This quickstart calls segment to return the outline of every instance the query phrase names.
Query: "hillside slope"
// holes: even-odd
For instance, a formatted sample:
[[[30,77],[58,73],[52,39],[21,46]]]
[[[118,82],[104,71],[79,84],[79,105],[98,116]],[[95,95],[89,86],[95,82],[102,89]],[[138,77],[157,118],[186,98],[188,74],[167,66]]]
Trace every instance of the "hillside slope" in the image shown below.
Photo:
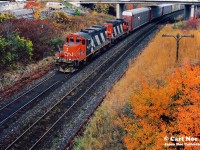
[[[187,61],[191,64],[198,64],[200,59],[200,32],[197,30],[185,30],[173,29],[171,25],[167,25],[159,32],[148,46],[143,51],[130,65],[129,69],[122,78],[113,88],[107,95],[102,104],[100,108],[96,111],[94,116],[89,122],[84,132],[83,137],[77,137],[75,140],[75,144],[74,149],[107,149],[123,149],[126,147],[123,143],[123,137],[126,133],[117,125],[116,120],[121,113],[125,113],[130,106],[127,104],[131,98],[133,92],[133,88],[137,88],[139,83],[145,80],[152,82],[161,82],[167,76],[174,72],[175,68],[182,66],[183,63]],[[179,61],[180,62],[176,63],[176,42],[174,38],[163,38],[162,35],[165,34],[170,34],[175,35],[178,33],[182,35],[187,35],[194,34],[195,38],[191,38],[181,39],[180,44],[180,53]]]

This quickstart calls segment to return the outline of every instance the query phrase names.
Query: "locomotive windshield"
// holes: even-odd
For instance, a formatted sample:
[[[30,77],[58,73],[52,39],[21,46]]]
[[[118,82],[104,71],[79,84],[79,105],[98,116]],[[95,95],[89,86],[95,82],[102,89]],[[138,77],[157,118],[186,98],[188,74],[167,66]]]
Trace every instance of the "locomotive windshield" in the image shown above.
[[[73,36],[72,38],[71,36],[69,41],[71,42],[74,42]]]
[[[66,38],[66,42],[69,43],[70,42],[74,42],[74,41],[73,37],[69,37],[71,38]]]
[[[77,43],[81,42],[81,39],[77,38],[76,41]]]

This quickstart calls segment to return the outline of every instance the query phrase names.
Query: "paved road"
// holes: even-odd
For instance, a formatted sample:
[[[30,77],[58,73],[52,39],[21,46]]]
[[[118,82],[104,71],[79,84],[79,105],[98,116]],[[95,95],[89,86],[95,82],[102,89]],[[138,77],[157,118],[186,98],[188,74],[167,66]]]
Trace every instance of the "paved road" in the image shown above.
[[[9,11],[10,9],[10,11],[14,10],[23,9],[25,5],[25,3],[23,2],[9,2],[11,3],[7,2],[0,2],[0,12]]]
[[[33,10],[31,9],[24,9],[25,3],[23,2],[7,2],[3,1],[5,2],[0,2],[0,13],[2,12],[9,11],[14,14],[17,18],[33,19],[34,19],[33,14]],[[73,16],[71,15],[75,15],[75,10],[73,9],[64,9],[63,11],[68,15]],[[43,9],[44,12],[49,10],[46,8]],[[51,11],[52,14],[55,11]],[[81,11],[79,11],[82,13],[85,13]]]
[[[30,19],[34,19],[33,14],[33,10],[31,9],[24,9],[25,3],[23,2],[0,2],[0,12],[10,11],[12,13],[18,18]]]
[[[12,13],[19,19],[23,18],[26,19],[34,19],[33,13],[34,13],[32,9],[21,9],[17,10],[13,10]]]

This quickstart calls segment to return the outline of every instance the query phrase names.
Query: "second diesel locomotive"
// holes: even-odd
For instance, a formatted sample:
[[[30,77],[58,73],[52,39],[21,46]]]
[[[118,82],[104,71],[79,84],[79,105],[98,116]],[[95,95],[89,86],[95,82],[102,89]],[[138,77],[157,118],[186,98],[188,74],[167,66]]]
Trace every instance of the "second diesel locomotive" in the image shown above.
[[[56,63],[60,72],[73,72],[79,68],[80,64],[85,62],[95,54],[121,37],[136,29],[152,20],[162,16],[170,13],[176,11],[183,9],[182,5],[174,4],[176,5],[168,4],[164,4],[162,5],[154,6],[150,6],[146,7],[123,11],[122,14],[122,18],[120,19],[106,21],[103,25],[95,25],[89,28],[82,30],[79,32],[67,35],[66,37],[66,41],[61,52],[59,52],[57,61]]]

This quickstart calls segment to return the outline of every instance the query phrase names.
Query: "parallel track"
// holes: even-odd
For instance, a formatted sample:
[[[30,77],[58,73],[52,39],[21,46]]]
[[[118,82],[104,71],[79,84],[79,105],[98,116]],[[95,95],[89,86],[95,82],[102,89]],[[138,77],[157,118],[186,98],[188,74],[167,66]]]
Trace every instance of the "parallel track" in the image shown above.
[[[59,74],[55,74],[55,73],[43,81],[39,83],[35,86],[12,101],[4,106],[0,109],[0,130],[1,132],[7,128],[11,124],[27,111],[31,108],[33,107],[46,96],[49,95],[49,94],[63,84],[61,82],[66,80],[70,77],[72,77],[69,75],[65,77],[67,78],[64,78],[65,75],[61,75],[63,76],[63,78],[59,80],[51,81],[49,86],[48,83],[53,78],[55,78],[55,76],[59,76]],[[39,90],[42,88],[43,88],[41,91]]]
[[[53,75],[41,82],[32,88],[21,95],[17,98],[12,101],[1,108],[0,109],[0,125],[12,116],[24,107],[25,107],[26,104],[27,105],[32,101],[41,95],[43,93],[41,93],[37,96],[24,105],[22,104],[23,105],[19,106],[19,110],[18,108],[17,111],[12,112],[12,111],[10,112],[11,114],[8,113],[8,111],[13,110],[12,107],[13,106],[14,108],[14,106],[19,104],[19,103],[23,103],[23,97],[27,96],[37,88],[46,82],[50,81],[48,80],[54,77],[55,75],[54,73]],[[7,114],[9,115],[5,115],[5,113]]]
[[[52,75],[48,78],[39,83],[35,86],[30,89],[24,93],[20,95],[20,96],[13,100],[11,102],[0,108],[0,112],[11,105],[14,104],[19,100],[21,100],[19,99],[30,93],[39,86],[45,82],[46,82],[50,79],[56,75],[54,74]]]
[[[137,36],[138,40],[131,41],[127,41],[127,45],[122,45],[118,47],[119,51],[115,53],[110,57],[106,60],[97,68],[86,77],[75,87],[62,98],[49,110],[25,131],[10,144],[6,149],[33,149],[37,148],[39,144],[45,137],[53,132],[63,119],[67,116],[70,118],[68,114],[72,114],[75,108],[77,109],[76,107],[80,108],[86,101],[87,94],[94,88],[98,85],[103,78],[104,80],[106,76],[109,76],[109,73],[112,72],[117,65],[118,64],[128,55],[133,47],[143,40],[146,35],[150,34],[150,32],[154,30],[155,26],[156,25],[152,25],[145,30],[145,32],[142,32],[143,37]],[[132,45],[131,47],[129,46]]]
[[[91,78],[95,79],[94,78],[99,76],[97,72],[99,71],[103,71],[99,68],[105,69],[105,66],[113,62],[111,62],[108,60],[114,61],[113,56],[117,54],[115,53],[106,60],[97,68],[81,81],[72,89],[67,93],[66,93],[64,97],[59,100],[55,105],[42,116],[33,124],[17,138],[16,139],[14,142],[9,145],[6,149],[9,149],[16,144],[19,140],[22,141],[23,141],[22,147],[26,145],[28,145],[32,143],[30,142],[34,142],[33,137],[36,141],[35,145],[36,143],[37,145],[37,140],[39,141],[42,139],[43,135],[43,133],[47,127],[48,126],[50,126],[49,131],[51,128],[51,126],[55,126],[55,125],[60,119],[56,120],[58,121],[51,122],[51,118],[53,120],[59,116],[61,115],[59,113],[65,114],[66,109],[70,109],[69,110],[74,106],[74,104],[78,102],[79,101],[75,101],[76,99],[77,92],[80,92],[79,89],[83,90],[85,86],[87,88],[86,84],[90,81],[91,81]],[[118,47],[119,49],[123,49],[124,45],[120,45],[122,46]],[[27,148],[28,149],[33,149],[29,146],[25,148]],[[38,139],[35,137],[38,136]],[[69,108],[65,107],[68,106]],[[31,147],[34,147],[34,143],[33,146]],[[48,133],[48,131],[45,132]]]

